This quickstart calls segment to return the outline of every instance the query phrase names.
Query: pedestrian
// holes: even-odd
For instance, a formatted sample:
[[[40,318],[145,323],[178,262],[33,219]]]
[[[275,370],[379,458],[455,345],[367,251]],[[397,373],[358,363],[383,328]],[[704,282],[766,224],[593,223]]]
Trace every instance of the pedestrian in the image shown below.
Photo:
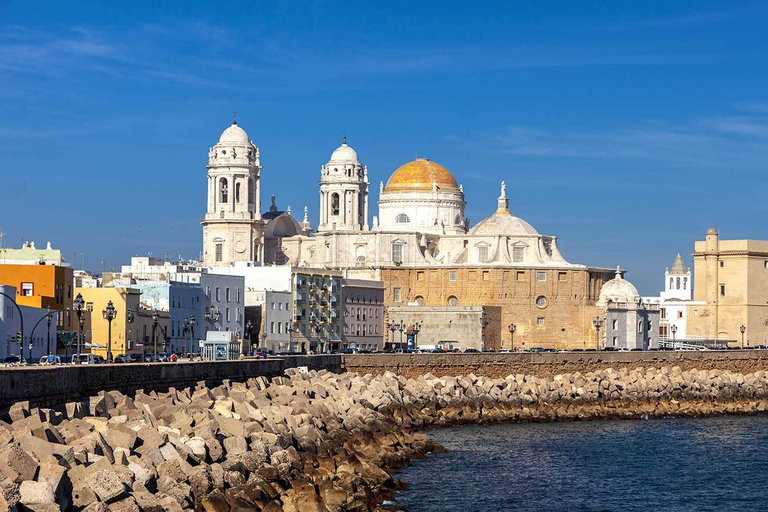
[[[173,353],[172,354],[170,360],[172,362],[177,362],[177,356],[175,352]]]
[[[56,360],[56,357],[49,349],[48,354],[46,359],[48,365],[52,365],[55,364]]]

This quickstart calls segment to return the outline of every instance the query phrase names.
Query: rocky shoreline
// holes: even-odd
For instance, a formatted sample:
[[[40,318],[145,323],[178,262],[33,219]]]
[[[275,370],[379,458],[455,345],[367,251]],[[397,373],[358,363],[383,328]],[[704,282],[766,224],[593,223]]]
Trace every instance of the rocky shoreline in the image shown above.
[[[471,375],[437,378],[430,374],[411,379],[388,373],[379,376],[288,370],[286,377],[249,379],[246,383],[226,382],[208,389],[203,381],[194,388],[125,395],[115,391],[104,392],[83,402],[71,402],[55,408],[36,408],[20,401],[4,412],[0,430],[0,509],[111,511],[203,510],[208,511],[378,511],[382,498],[391,495],[398,486],[390,471],[414,458],[442,449],[417,430],[454,425],[519,421],[553,421],[765,413],[768,409],[768,371],[743,374],[726,371],[661,367],[595,371],[540,378],[517,374],[499,380]]]

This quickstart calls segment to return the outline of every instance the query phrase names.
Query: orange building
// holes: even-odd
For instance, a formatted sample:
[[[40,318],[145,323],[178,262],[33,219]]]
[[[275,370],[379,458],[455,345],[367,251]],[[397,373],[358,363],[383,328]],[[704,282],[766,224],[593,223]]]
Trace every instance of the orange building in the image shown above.
[[[77,329],[76,320],[72,318],[73,287],[73,268],[54,265],[30,265],[0,264],[0,284],[14,286],[17,290],[16,302],[21,305],[44,309],[49,307],[59,312],[57,331],[71,331]]]

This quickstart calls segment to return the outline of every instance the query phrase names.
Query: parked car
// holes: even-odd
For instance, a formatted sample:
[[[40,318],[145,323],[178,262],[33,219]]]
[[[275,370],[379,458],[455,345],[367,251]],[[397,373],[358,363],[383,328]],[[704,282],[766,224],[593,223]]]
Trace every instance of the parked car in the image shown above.
[[[21,360],[19,356],[13,355],[9,355],[3,361],[5,366],[20,366],[21,362]]]
[[[509,349],[502,349],[498,352],[501,354],[508,354],[513,353],[513,351]]]
[[[41,365],[58,365],[62,364],[61,358],[57,356],[53,357],[52,361],[49,361],[48,356],[44,356],[40,358],[39,363]]]
[[[98,364],[100,357],[90,353],[86,353],[84,354],[73,354],[71,358],[71,364]]]
[[[468,348],[464,350],[464,353],[480,353],[480,351],[478,349],[474,348]]]
[[[125,354],[120,354],[115,357],[114,356],[113,362],[116,363],[126,363],[130,362]]]

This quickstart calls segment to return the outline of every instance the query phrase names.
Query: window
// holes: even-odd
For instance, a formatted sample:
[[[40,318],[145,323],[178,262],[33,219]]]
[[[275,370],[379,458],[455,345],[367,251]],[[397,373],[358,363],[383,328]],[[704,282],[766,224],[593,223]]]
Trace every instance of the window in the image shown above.
[[[225,291],[226,301],[229,302],[230,302],[231,299],[230,288],[226,288]]]
[[[21,296],[33,296],[34,292],[34,287],[33,283],[27,282],[25,282],[21,284]]]
[[[270,306],[271,310],[275,310],[276,308],[276,303],[274,302],[269,303],[271,304]]]
[[[218,242],[215,246],[215,261],[220,263],[223,259],[223,244]]]
[[[536,299],[536,306],[542,309],[546,307],[547,305],[547,301],[545,297],[543,296],[538,296]]]
[[[227,179],[222,177],[219,181],[220,201],[222,203],[228,203],[228,186]]]
[[[393,301],[396,302],[401,302],[401,289],[399,288],[394,288],[393,291]]]
[[[612,328],[613,330],[617,330],[618,326],[618,320],[614,319],[612,322]]]
[[[522,262],[524,261],[524,257],[525,251],[524,247],[519,246],[515,246],[514,248],[513,246],[513,262]]]
[[[483,281],[489,281],[490,279],[490,272],[488,271],[483,271],[482,276]]]
[[[366,265],[366,257],[361,255],[356,258],[356,264],[358,267],[362,267]]]
[[[238,203],[240,202],[240,193],[241,185],[240,183],[236,183],[235,194],[235,202]]]
[[[287,312],[290,308],[289,309],[289,304],[287,301],[285,304],[285,309]]]
[[[277,326],[277,332],[278,334],[282,334],[282,323],[278,323]]]
[[[678,319],[682,319],[683,317],[683,311],[678,311],[677,313],[677,317]]]
[[[480,263],[486,263],[488,262],[489,254],[488,256],[489,251],[489,247],[487,246],[481,246],[479,247],[478,248],[478,259]]]
[[[461,222],[461,217],[460,215],[456,215],[454,220],[454,224],[458,226],[461,225],[462,221]]]
[[[518,271],[516,275],[516,280],[519,281],[525,281],[525,272],[523,271]]]
[[[720,292],[720,296],[723,297],[726,295],[726,288],[725,284],[720,284],[719,286]]]
[[[448,305],[451,306],[458,306],[459,304],[457,297],[453,296],[452,296],[448,298]]]
[[[678,278],[676,278],[676,289],[678,289],[678,291],[681,287],[681,280],[678,276]]]
[[[540,282],[546,282],[546,272],[537,272],[537,281]]]
[[[230,313],[230,309],[228,306],[226,309],[226,321],[229,322],[231,321]]]
[[[331,211],[332,215],[337,216],[339,215],[340,207],[339,203],[340,203],[339,197],[339,193],[333,193],[331,197]]]
[[[643,331],[643,321],[638,321],[638,333],[642,333]]]
[[[661,319],[665,319],[666,317],[666,309],[664,308],[660,308],[660,315]]]
[[[403,264],[403,243],[393,243],[392,248],[392,262],[397,265]]]
[[[215,291],[215,299],[218,303],[221,299],[220,298],[220,289],[218,286]]]
[[[422,271],[418,271],[417,274],[417,281],[424,281],[425,277],[425,273]]]
[[[406,224],[410,222],[408,215],[401,213],[396,216],[395,221],[398,224]]]
[[[567,273],[565,272],[559,272],[558,275],[558,281],[563,282],[567,281]]]
[[[669,288],[672,289],[674,288],[674,278],[670,277],[669,282]]]
[[[687,277],[683,278],[683,290],[686,290],[687,288]]]
[[[236,302],[239,303],[240,301],[240,291],[239,287],[236,291]]]
[[[449,274],[449,281],[455,282],[456,280],[457,282],[457,272],[455,271],[450,271]]]
[[[283,303],[278,303],[278,309],[281,310],[283,309]]]
[[[719,261],[719,265],[721,268],[724,267],[724,261],[720,260],[722,261]]]
[[[538,317],[537,320],[537,326],[544,326],[544,318],[542,317]]]
[[[270,325],[270,333],[273,334],[275,333],[275,322],[271,322]]]

